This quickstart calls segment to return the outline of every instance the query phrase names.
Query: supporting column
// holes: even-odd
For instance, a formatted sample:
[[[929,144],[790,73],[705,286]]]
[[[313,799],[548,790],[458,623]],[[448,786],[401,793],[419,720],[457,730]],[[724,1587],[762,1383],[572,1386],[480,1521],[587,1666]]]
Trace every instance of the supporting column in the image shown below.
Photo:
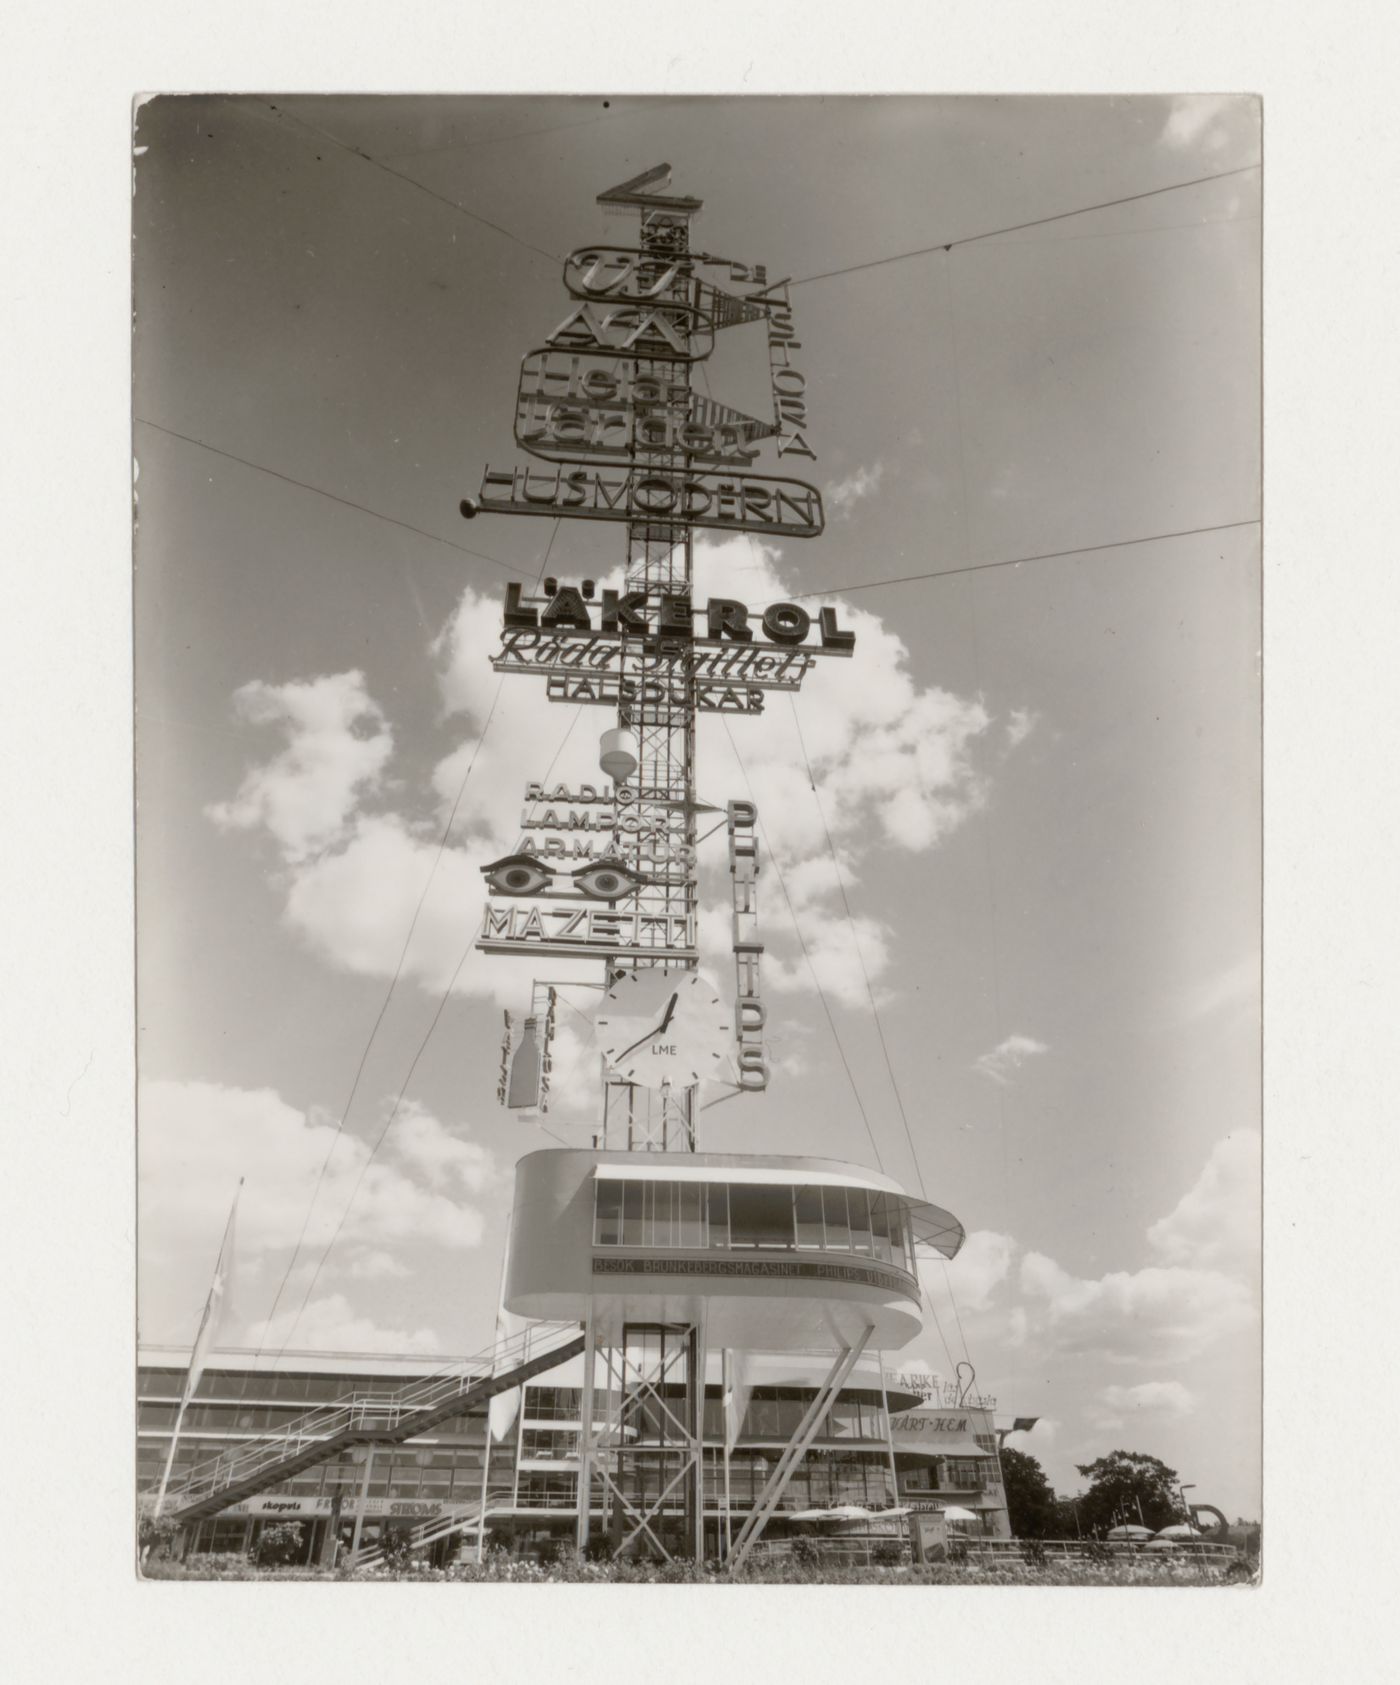
[[[585,1326],[584,1365],[581,1398],[576,1543],[581,1554],[588,1547],[591,1517],[592,1455],[594,1432],[595,1331],[594,1306],[590,1303]]]
[[[788,1445],[784,1451],[739,1533],[731,1560],[733,1566],[740,1565],[759,1538],[776,1508],[791,1477],[813,1439],[828,1409],[843,1387],[873,1331],[873,1325],[868,1325],[852,1346],[840,1352]]]
[[[694,1540],[694,1560],[698,1563],[704,1560],[705,1492],[705,1441],[706,1343],[706,1315],[702,1308],[700,1319],[693,1330],[692,1343],[694,1362],[692,1377],[694,1450],[696,1460],[694,1490],[695,1517]]]
[[[373,1462],[374,1446],[372,1442],[365,1446],[364,1472],[353,1531],[350,1554],[350,1561],[352,1566],[358,1557],[362,1532],[367,1509],[369,1491]]]
[[[880,1372],[882,1405],[885,1423],[885,1441],[892,1480],[893,1502],[897,1507],[899,1503],[899,1489],[898,1472],[893,1445],[892,1424],[883,1361],[883,1352],[878,1357]]]

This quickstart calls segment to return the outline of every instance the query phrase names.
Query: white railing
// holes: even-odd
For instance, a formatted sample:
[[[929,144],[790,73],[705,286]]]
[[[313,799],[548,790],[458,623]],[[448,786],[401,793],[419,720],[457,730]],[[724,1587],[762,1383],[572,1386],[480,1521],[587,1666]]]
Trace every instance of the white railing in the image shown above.
[[[259,1441],[222,1452],[192,1469],[178,1487],[172,1488],[166,1502],[171,1510],[186,1508],[274,1466],[296,1458],[309,1448],[346,1433],[366,1430],[387,1434],[401,1428],[409,1418],[430,1412],[495,1374],[547,1354],[580,1334],[577,1323],[533,1324],[509,1339],[390,1394],[354,1393],[333,1405],[315,1407]]]
[[[969,1557],[993,1557],[1032,1558],[1043,1552],[1047,1556],[1072,1559],[1101,1559],[1105,1551],[1114,1558],[1143,1556],[1147,1561],[1187,1557],[1222,1562],[1232,1560],[1240,1553],[1230,1544],[1204,1540],[1174,1541],[1172,1549],[1146,1549],[1152,1540],[1032,1539],[1006,1539],[975,1535],[969,1536],[950,1531],[947,1541],[950,1554],[964,1552]]]
[[[427,1518],[409,1532],[404,1543],[409,1552],[417,1552],[453,1534],[483,1525],[494,1511],[510,1507],[513,1497],[512,1484],[490,1487],[484,1504],[479,1501],[450,1513]],[[360,1551],[347,1565],[359,1568],[374,1566],[386,1558],[386,1538],[382,1535],[376,1544]]]

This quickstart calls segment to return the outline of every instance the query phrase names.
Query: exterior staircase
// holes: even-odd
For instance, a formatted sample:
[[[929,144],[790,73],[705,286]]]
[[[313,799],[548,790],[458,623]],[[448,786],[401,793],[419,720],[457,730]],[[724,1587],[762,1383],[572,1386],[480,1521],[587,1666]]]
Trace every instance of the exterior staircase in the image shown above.
[[[163,1513],[181,1523],[194,1523],[253,1496],[353,1446],[397,1444],[416,1437],[451,1416],[460,1414],[582,1352],[585,1338],[577,1323],[536,1323],[503,1342],[436,1375],[417,1380],[392,1395],[353,1395],[307,1412],[272,1435],[226,1451],[191,1470],[180,1485],[169,1490]]]

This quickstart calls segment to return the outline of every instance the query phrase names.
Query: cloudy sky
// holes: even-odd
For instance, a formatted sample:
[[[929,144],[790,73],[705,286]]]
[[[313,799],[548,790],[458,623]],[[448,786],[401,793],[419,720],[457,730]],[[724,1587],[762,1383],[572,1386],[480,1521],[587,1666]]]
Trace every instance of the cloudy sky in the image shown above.
[[[514,1159],[551,1138],[494,1103],[500,1011],[529,999],[526,967],[468,951],[482,904],[478,864],[511,843],[524,780],[592,777],[603,712],[550,706],[529,680],[498,683],[484,662],[505,581],[539,571],[552,523],[456,515],[486,462],[509,464],[517,364],[566,314],[558,256],[626,228],[592,203],[596,192],[665,158],[676,190],[706,199],[695,242],[790,277],[828,529],[818,541],[702,541],[698,590],[761,604],[797,592],[831,591],[859,645],[758,718],[700,730],[699,789],[712,802],[753,793],[790,900],[762,879],[773,1086],[706,1115],[708,1148],[824,1153],[882,1167],[960,1214],[971,1236],[960,1260],[927,1280],[941,1323],[914,1350],[941,1373],[967,1349],[1006,1412],[1045,1418],[1025,1444],[1066,1491],[1075,1465],[1116,1446],[1160,1454],[1230,1515],[1257,1513],[1258,807],[1258,118],[1247,99],[247,99],[157,99],[136,125],[136,316],[141,1315],[146,1340],[191,1340],[233,1186],[244,1175],[237,1338],[330,1348],[473,1351],[490,1336]],[[601,576],[621,555],[621,528],[570,523],[556,537],[550,571]],[[591,1084],[565,1092],[584,1026],[566,1010],[554,1135],[586,1144]],[[715,396],[752,404],[754,330],[733,330],[713,361]],[[705,905],[722,907],[723,878],[711,862],[701,880]]]

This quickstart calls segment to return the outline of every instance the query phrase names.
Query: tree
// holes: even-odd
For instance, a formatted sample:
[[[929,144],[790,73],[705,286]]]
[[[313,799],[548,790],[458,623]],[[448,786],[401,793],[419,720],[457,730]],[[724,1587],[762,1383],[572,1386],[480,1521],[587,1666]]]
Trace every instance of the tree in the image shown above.
[[[1055,1535],[1059,1532],[1055,1495],[1037,1458],[1013,1448],[1004,1448],[1001,1453],[1001,1467],[1011,1531],[1016,1538],[1037,1539]]]
[[[1118,1524],[1144,1525],[1155,1531],[1185,1518],[1180,1501],[1177,1472],[1150,1455],[1116,1450],[1086,1465],[1076,1465],[1079,1473],[1091,1482],[1078,1504],[1082,1530],[1101,1534]]]

